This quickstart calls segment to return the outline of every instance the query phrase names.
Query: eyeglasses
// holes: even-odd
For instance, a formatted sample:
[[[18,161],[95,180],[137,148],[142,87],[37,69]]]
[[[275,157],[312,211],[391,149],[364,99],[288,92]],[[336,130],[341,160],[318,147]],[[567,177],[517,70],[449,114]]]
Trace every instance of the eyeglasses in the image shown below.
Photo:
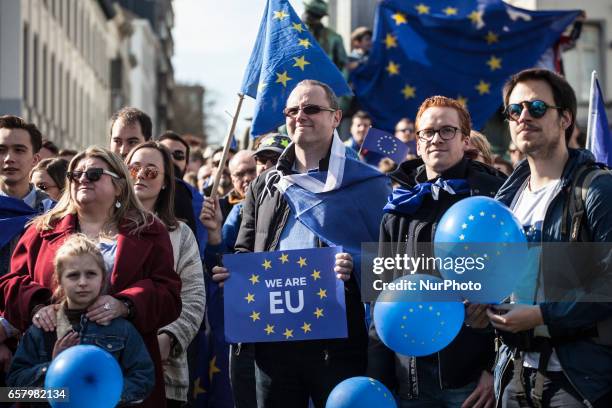
[[[88,181],[93,182],[100,180],[101,176],[104,174],[108,175],[114,178],[121,178],[117,174],[108,170],[101,168],[88,168],[87,170],[83,171],[80,170],[70,171],[66,173],[68,179],[77,182],[81,179],[82,175],[85,175]]]
[[[39,184],[35,184],[35,187],[40,190],[42,191],[46,191],[49,189],[54,188],[58,188],[58,186],[54,185],[48,185],[44,183],[37,183]]]
[[[336,110],[331,108],[323,107],[318,105],[308,104],[310,105],[305,105],[301,107],[297,106],[289,107],[285,108],[283,112],[286,117],[295,118],[298,114],[300,110],[305,114],[310,116],[311,115],[315,115],[323,111],[335,112]]]
[[[160,173],[160,171],[157,167],[153,166],[149,166],[143,167],[137,164],[130,164],[128,167],[132,179],[137,179],[142,170],[142,179],[152,180],[157,178]]]
[[[176,160],[178,161],[182,161],[186,159],[186,153],[180,150],[175,150],[171,152],[172,157]]]
[[[276,154],[272,154],[268,155],[264,154],[258,154],[254,156],[256,163],[261,164],[266,164],[269,162],[276,163],[280,155]]]
[[[442,139],[446,141],[452,139],[456,134],[459,128],[451,126],[444,126],[436,130],[432,128],[427,129],[423,129],[416,132],[420,140],[427,142],[432,140],[437,132]]]
[[[506,108],[504,112],[505,115],[508,120],[518,121],[522,113],[525,105],[530,115],[530,116],[536,119],[543,117],[546,113],[549,108],[556,109],[563,109],[557,106],[549,105],[545,102],[541,100],[535,100],[533,101],[523,101],[519,103],[509,104]]]

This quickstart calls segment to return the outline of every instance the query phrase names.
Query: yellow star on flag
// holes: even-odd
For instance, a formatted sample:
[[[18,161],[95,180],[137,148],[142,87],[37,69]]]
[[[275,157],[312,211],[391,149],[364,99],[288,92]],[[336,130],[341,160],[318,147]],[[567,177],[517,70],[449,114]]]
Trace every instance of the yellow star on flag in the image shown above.
[[[498,35],[491,31],[489,31],[485,37],[486,40],[489,45],[495,43],[499,41]]]
[[[199,376],[194,382],[193,393],[193,398],[196,399],[197,399],[199,394],[206,393],[206,390],[200,385],[201,379]]]
[[[286,339],[290,339],[288,338],[293,337],[293,330],[291,330],[287,328],[286,328],[283,334],[286,338]]]
[[[397,47],[397,38],[391,34],[389,33],[388,32],[384,41],[387,49],[389,49],[393,47]]]
[[[247,296],[243,298],[248,301],[246,302],[249,303],[254,302],[255,300],[254,294],[248,293],[247,291]]]
[[[269,335],[273,333],[274,333],[274,325],[267,324],[266,328],[263,330],[265,330],[267,335]]]
[[[315,312],[314,313],[317,318],[324,317],[324,309],[322,308],[316,308]]]
[[[458,103],[459,103],[465,108],[467,108],[467,101],[469,100],[461,95],[458,95],[456,99]]]
[[[284,20],[287,17],[289,17],[289,14],[285,13],[284,9],[280,11],[276,11],[272,12],[274,13],[273,19],[277,19],[280,21]]]
[[[282,83],[283,87],[286,87],[289,80],[293,80],[287,75],[287,71],[284,71],[282,74],[276,73],[277,76],[276,83]]]
[[[314,270],[312,274],[311,275],[316,282],[317,279],[321,279],[320,272],[321,271]]]
[[[303,72],[305,65],[307,65],[311,63],[305,60],[305,56],[301,56],[300,58],[296,57],[293,57],[295,64],[294,63],[293,67],[299,67]]]
[[[304,28],[301,23],[292,23],[292,28],[301,33],[304,31]]]
[[[399,74],[399,64],[397,64],[392,61],[391,60],[386,68],[387,72],[388,71],[390,76]]]
[[[457,15],[459,9],[452,7],[448,6],[450,7],[445,8],[443,11],[447,16],[456,15]]]
[[[281,262],[283,264],[289,261],[288,259],[288,255],[286,254],[280,254],[282,255],[278,258]]]
[[[396,13],[392,15],[392,19],[394,19],[396,24],[396,25],[400,26],[399,25],[407,23],[407,21],[405,15],[401,13]]]
[[[262,266],[265,270],[271,269],[272,268],[271,261],[266,259],[264,259]]]
[[[474,10],[473,12],[468,15],[468,19],[475,25],[479,28],[484,25],[484,22],[482,18],[483,17],[483,13],[482,11]]]
[[[325,297],[327,297],[326,292],[327,291],[321,288],[320,289],[318,293],[318,295],[320,296],[320,300],[321,299]]]
[[[303,258],[301,256],[297,262],[300,266],[301,268],[307,265],[306,258]]]
[[[430,8],[426,5],[422,3],[416,5],[415,8],[419,14],[429,14]]]
[[[475,90],[476,88],[481,96],[482,95],[490,93],[490,83],[488,83],[482,80],[480,80],[479,84],[475,86]]]
[[[257,283],[259,283],[259,275],[252,274],[250,278],[249,279],[252,283],[254,285]]]
[[[216,365],[216,356],[215,356],[210,360],[209,367],[209,380],[212,381],[212,378],[214,374],[222,372],[221,371]]]
[[[311,324],[306,323],[305,321],[302,327],[301,325],[301,328],[304,332],[305,333],[312,331],[311,328]]]
[[[487,61],[487,66],[488,64],[490,68],[492,72],[493,71],[496,69],[501,69],[502,66],[501,65],[502,59],[494,56],[490,56],[492,57]]]
[[[416,88],[409,85],[406,85],[402,90],[402,92],[404,96],[405,99],[414,98],[415,96],[415,94]]]
[[[253,311],[251,315],[250,316],[254,323],[256,320],[260,320],[260,312]]]
[[[300,39],[298,45],[305,47],[307,49],[312,46],[312,45],[309,40],[309,39],[305,38],[307,39]]]

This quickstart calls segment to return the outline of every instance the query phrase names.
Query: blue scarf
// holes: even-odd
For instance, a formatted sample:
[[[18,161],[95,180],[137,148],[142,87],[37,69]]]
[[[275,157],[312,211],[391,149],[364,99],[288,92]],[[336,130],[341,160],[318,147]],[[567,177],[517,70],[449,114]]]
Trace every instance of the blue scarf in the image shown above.
[[[4,196],[0,196],[0,248],[8,244],[11,240],[22,232],[27,222],[36,216],[50,209],[55,204],[52,200],[48,199],[43,200],[41,208],[33,209],[22,200],[11,197]]]
[[[420,183],[410,189],[402,188],[395,189],[389,197],[387,203],[384,208],[384,212],[395,212],[410,215],[415,213],[420,207],[425,197],[431,195],[434,200],[438,200],[440,191],[443,190],[450,194],[465,194],[470,192],[470,187],[465,179],[453,179],[447,180],[440,178],[433,183],[429,182]]]

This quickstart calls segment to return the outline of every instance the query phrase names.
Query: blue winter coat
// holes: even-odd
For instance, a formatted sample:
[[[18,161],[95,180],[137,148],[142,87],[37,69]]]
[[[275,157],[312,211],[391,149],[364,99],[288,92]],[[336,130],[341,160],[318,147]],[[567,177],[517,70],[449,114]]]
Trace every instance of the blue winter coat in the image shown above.
[[[612,346],[598,344],[589,337],[584,337],[574,341],[561,342],[555,349],[564,373],[583,398],[591,403],[612,390]],[[539,304],[542,312],[544,322],[547,326],[553,340],[556,332],[567,336],[596,327],[599,322],[612,318],[612,303],[601,302],[597,303],[571,301],[569,302],[544,302]],[[612,175],[604,175],[595,178],[589,188],[585,203],[586,212],[582,222],[587,224],[593,242],[612,242]],[[569,149],[569,158],[564,168],[561,178],[561,188],[549,205],[544,218],[542,229],[542,242],[569,242],[568,236],[563,236],[561,229],[564,205],[568,199],[574,174],[581,165],[590,161],[594,163],[594,158],[589,151]],[[495,198],[509,206],[530,174],[530,167],[525,159],[516,169],[499,191]],[[611,286],[612,280],[610,273],[610,253],[607,257],[593,260],[601,264],[586,265],[581,270],[587,272],[597,268],[604,271],[596,278],[602,281],[588,282],[594,286],[601,285]],[[495,378],[495,390],[498,398],[502,391],[502,380],[511,360],[510,351],[505,345],[500,351]],[[566,220],[568,227],[571,223],[569,212]],[[546,251],[543,255],[544,269],[546,264]]]

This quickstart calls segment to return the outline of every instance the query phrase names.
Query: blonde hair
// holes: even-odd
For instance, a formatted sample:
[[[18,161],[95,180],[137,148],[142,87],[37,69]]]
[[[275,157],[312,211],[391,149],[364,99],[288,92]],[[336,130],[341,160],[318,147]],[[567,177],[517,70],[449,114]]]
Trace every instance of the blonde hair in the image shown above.
[[[64,271],[64,262],[68,259],[80,256],[87,255],[91,256],[95,263],[102,273],[102,286],[99,295],[106,292],[107,273],[103,257],[101,252],[95,243],[89,239],[86,235],[79,233],[70,235],[57,251],[54,260],[54,282],[56,286],[52,299],[54,303],[61,303],[67,298],[61,284],[61,278]]]
[[[126,222],[131,234],[137,234],[154,222],[154,217],[142,205],[134,193],[133,184],[126,164],[122,161],[121,157],[107,149],[97,146],[92,146],[77,154],[70,162],[67,172],[72,172],[80,161],[89,158],[97,158],[106,163],[111,171],[117,174],[119,178],[111,178],[113,185],[118,188],[120,192],[117,201],[122,205],[118,208],[112,207],[112,214],[106,225],[120,226],[122,222]],[[62,195],[54,208],[46,213],[35,218],[32,223],[38,231],[49,230],[53,229],[55,222],[70,214],[78,214],[77,205],[71,196],[70,179]]]
[[[493,163],[493,156],[490,143],[485,135],[477,131],[473,130],[470,133],[470,142],[478,151],[482,155],[484,159],[485,164],[492,165]]]

